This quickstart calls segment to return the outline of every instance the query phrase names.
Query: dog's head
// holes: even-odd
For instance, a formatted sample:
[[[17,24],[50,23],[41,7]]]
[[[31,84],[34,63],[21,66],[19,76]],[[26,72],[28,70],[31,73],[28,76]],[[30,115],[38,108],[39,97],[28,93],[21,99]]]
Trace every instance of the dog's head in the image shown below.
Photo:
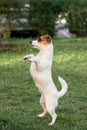
[[[38,40],[30,41],[30,43],[33,48],[37,48],[40,49],[46,47],[46,46],[51,44],[51,36],[49,35],[43,35],[45,36],[41,36]]]

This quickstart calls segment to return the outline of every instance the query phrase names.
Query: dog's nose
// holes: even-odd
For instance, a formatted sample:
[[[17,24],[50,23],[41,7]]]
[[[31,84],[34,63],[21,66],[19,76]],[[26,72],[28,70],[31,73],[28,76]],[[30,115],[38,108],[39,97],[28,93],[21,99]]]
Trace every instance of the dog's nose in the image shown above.
[[[32,44],[32,41],[30,41],[30,44]]]

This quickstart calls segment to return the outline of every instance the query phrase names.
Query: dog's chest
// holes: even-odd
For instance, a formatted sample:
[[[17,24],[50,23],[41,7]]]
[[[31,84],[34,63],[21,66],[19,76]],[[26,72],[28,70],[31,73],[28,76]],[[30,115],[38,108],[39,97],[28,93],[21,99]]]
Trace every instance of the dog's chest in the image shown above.
[[[39,72],[36,64],[35,63],[31,63],[30,70],[31,75],[34,81],[38,80],[40,77],[40,72]]]

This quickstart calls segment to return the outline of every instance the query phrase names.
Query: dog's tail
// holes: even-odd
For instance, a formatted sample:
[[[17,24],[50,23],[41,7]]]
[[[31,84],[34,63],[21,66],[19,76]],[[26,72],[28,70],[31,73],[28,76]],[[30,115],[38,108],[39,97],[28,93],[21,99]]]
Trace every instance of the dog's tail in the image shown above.
[[[59,98],[63,96],[63,94],[64,96],[67,91],[68,87],[68,86],[65,80],[62,78],[58,76],[58,79],[62,87],[63,88],[59,91],[58,96]]]

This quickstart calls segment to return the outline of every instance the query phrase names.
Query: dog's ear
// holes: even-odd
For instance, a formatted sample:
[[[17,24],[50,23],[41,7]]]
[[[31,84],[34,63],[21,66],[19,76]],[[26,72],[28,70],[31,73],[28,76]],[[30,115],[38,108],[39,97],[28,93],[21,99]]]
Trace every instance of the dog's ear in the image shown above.
[[[46,35],[46,39],[48,43],[52,43],[51,42],[52,39],[50,35]]]
[[[41,42],[39,43],[46,45],[51,43],[51,36],[49,35],[45,35],[40,37],[41,38]]]

